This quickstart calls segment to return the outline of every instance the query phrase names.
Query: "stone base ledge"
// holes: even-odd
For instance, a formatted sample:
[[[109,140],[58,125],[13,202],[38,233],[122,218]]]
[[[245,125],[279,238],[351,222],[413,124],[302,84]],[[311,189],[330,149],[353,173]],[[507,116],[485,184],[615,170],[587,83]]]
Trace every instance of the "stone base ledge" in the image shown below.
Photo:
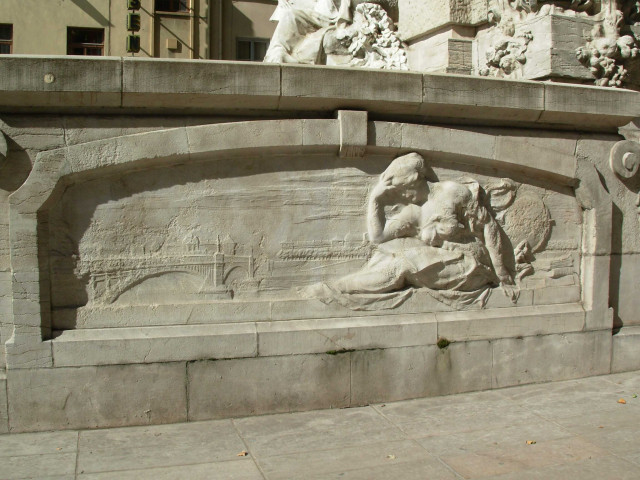
[[[374,403],[491,389],[523,384],[570,379],[610,373],[611,333],[604,330],[454,342],[447,346],[434,344],[385,348],[350,349],[320,353],[213,360],[9,370],[7,377],[9,424],[11,432],[59,429],[92,428],[181,422],[327,408],[340,408]],[[412,334],[411,328],[432,329],[424,338],[433,339],[436,335],[428,321],[404,322],[407,340]],[[310,332],[310,338],[321,336],[308,325],[300,325],[290,332]],[[345,339],[356,332],[350,341],[357,342],[358,335],[356,327],[350,331],[343,331]],[[388,326],[371,327],[381,335]]]
[[[581,332],[585,325],[585,312],[580,304],[504,308],[499,309],[421,314],[392,315],[223,324],[69,330],[61,332],[51,341],[54,367],[147,363],[299,355],[421,346],[435,346],[441,338],[451,342],[459,342]]]

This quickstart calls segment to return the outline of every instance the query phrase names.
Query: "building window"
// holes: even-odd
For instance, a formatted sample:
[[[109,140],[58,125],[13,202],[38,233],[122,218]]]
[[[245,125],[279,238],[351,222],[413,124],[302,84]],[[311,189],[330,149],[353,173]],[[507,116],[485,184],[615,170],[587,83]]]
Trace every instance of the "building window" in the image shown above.
[[[269,45],[269,39],[253,38],[238,38],[236,45],[236,59],[243,61],[263,61],[264,58]]]
[[[97,56],[102,56],[104,51],[104,29],[103,29],[68,27],[67,32],[67,55],[74,55]]]
[[[155,0],[155,12],[189,12],[189,0]]]
[[[12,54],[12,48],[13,26],[10,24],[0,24],[0,54]]]

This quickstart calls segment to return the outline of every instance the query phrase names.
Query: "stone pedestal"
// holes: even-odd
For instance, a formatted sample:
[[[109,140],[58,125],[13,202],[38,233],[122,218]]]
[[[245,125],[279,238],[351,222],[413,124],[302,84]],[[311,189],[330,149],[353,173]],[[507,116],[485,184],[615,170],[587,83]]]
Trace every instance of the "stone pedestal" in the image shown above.
[[[503,76],[511,78],[534,79],[539,80],[550,79],[582,83],[591,83],[594,79],[589,69],[581,64],[576,55],[576,51],[578,47],[585,45],[594,26],[597,22],[592,19],[581,17],[552,14],[535,18],[516,24],[515,31],[513,38],[517,40],[530,33],[532,37],[526,48],[525,53],[526,60],[517,73]],[[474,68],[477,73],[487,65],[487,53],[491,48],[496,46],[502,33],[497,27],[479,31],[474,42]]]

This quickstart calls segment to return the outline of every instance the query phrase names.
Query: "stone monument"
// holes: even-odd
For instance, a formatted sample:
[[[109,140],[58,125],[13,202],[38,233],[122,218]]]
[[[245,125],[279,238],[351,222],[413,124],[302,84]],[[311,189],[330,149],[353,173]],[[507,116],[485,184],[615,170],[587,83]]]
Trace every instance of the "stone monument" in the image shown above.
[[[22,431],[178,422],[320,408],[343,407],[640,369],[640,300],[635,288],[640,259],[639,190],[640,93],[622,87],[635,85],[635,16],[618,4],[567,2],[444,3],[425,16],[426,2],[281,2],[275,16],[278,26],[265,63],[174,61],[132,58],[1,57],[0,90],[0,430]]]

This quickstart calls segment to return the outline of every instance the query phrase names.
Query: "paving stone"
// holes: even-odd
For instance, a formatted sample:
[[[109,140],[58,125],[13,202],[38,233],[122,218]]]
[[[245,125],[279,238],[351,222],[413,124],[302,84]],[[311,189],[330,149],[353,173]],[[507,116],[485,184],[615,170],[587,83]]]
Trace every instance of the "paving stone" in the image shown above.
[[[483,451],[499,451],[503,449],[526,444],[526,440],[547,441],[576,436],[568,430],[554,423],[540,418],[534,423],[517,423],[508,427],[491,428],[462,433],[435,435],[416,439],[427,451],[436,456],[472,453]]]
[[[364,480],[386,480],[391,479],[414,480],[451,480],[460,478],[437,459],[427,459],[419,462],[395,463],[355,470],[347,470],[331,474],[313,475],[305,475],[304,479],[313,480],[329,480],[333,479]]]
[[[161,467],[236,460],[243,460],[236,455],[246,448],[238,436],[231,421],[200,422],[174,425],[164,425],[144,427],[134,427],[80,432],[79,442],[78,473],[89,473]]]
[[[595,458],[589,458],[576,462],[543,468],[538,468],[487,478],[487,480],[543,480],[556,479],[560,480],[567,479],[594,480],[612,479],[619,480],[636,480],[638,476],[637,466],[629,462],[619,458],[613,457],[599,457]]]
[[[178,478],[192,480],[263,480],[264,478],[252,460],[245,457],[245,460],[198,464],[169,467],[151,468],[146,469],[86,474],[77,475],[78,480],[174,480]]]
[[[78,432],[74,431],[58,431],[56,432],[44,432],[6,435],[0,436],[0,457],[65,453],[77,452]]]
[[[265,456],[282,455],[290,453],[305,452],[329,448],[345,448],[378,443],[384,441],[390,442],[406,439],[405,435],[383,418],[372,408],[360,408],[318,411],[239,419],[233,421],[241,436],[247,444],[251,452],[259,458]]]
[[[386,442],[335,449],[323,449],[315,451],[265,457],[259,457],[258,463],[269,480],[286,480],[294,478],[302,478],[310,474],[317,476],[333,474],[372,467],[383,467],[388,465],[409,462],[418,462],[432,457],[424,450],[416,447],[415,443],[409,440],[393,442]],[[326,447],[332,447],[328,443]]]
[[[485,476],[516,472],[528,469],[577,461],[590,458],[607,456],[609,452],[580,439],[570,438],[537,443],[529,445],[524,442],[520,445],[495,451],[488,451],[458,455],[444,455],[440,458],[451,466],[454,470],[465,478],[477,478]]]
[[[33,455],[15,456],[2,458],[0,465],[1,466],[0,475],[3,480],[31,479],[60,478],[66,478],[73,479],[74,477],[76,462],[76,453]]]
[[[449,434],[507,427],[516,423],[529,422],[537,422],[540,418],[511,400],[504,398],[500,399],[495,392],[479,392],[465,395],[420,399],[389,404],[382,408],[376,407],[385,417],[412,438],[424,437],[436,435]]]

